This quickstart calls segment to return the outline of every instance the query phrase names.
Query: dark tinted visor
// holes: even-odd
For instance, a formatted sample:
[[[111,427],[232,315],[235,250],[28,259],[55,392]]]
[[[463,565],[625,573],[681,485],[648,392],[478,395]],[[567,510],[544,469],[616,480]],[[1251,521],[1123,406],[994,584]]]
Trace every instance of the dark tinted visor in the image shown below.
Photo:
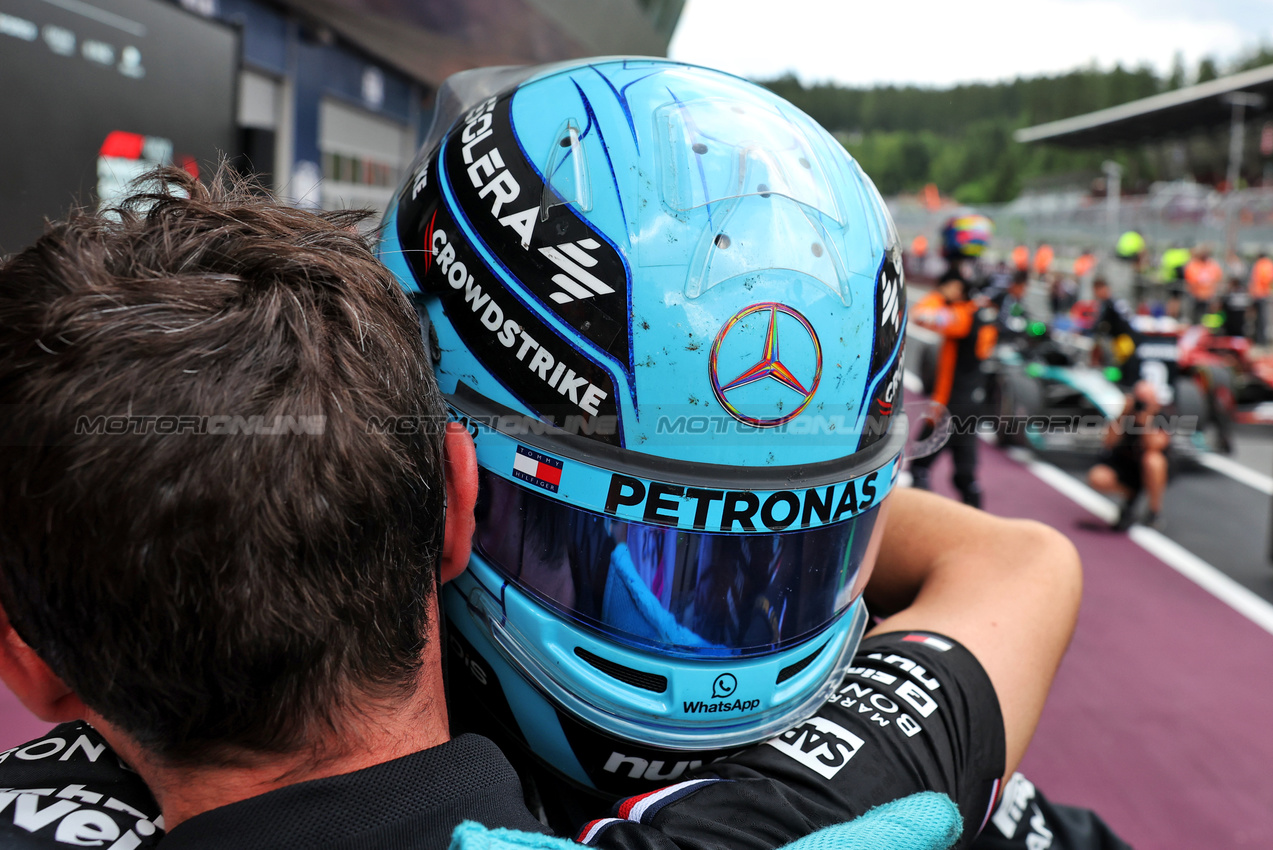
[[[474,551],[514,583],[564,615],[630,646],[690,657],[749,656],[769,653],[808,640],[846,610],[861,592],[863,563],[877,523],[878,506],[841,523],[788,533],[729,534],[693,532],[620,520],[569,506],[482,470]]]

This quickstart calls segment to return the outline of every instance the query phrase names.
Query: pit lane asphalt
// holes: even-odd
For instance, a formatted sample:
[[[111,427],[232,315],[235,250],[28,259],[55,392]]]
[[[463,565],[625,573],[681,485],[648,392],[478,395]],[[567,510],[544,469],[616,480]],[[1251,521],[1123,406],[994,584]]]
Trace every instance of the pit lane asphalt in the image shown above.
[[[1235,425],[1234,452],[1213,467],[1184,458],[1173,462],[1161,518],[1161,533],[1265,600],[1273,604],[1273,561],[1269,556],[1273,540],[1273,481],[1273,424]],[[1093,454],[1061,451],[1034,451],[1037,459],[1055,466],[1085,484],[1087,472],[1094,463]],[[931,333],[911,325],[908,329],[908,354],[933,341]],[[1236,467],[1254,471],[1262,487],[1224,473],[1220,467]],[[907,293],[912,303],[920,293]]]
[[[1068,472],[1049,464],[1058,459],[984,445],[978,461],[987,510],[995,514],[1043,521],[1065,533],[1076,546],[1085,566],[1084,597],[1076,630],[1021,770],[1055,801],[1094,808],[1133,847],[1160,850],[1266,847],[1273,832],[1273,785],[1266,780],[1273,753],[1273,736],[1268,731],[1267,708],[1273,697],[1273,628],[1268,619],[1239,611],[1232,593],[1217,593],[1211,567],[1182,571],[1179,554],[1146,545],[1157,535],[1142,528],[1119,534],[1108,529],[1113,506],[1079,484],[1091,458],[1079,458]],[[1268,503],[1233,489],[1242,484],[1206,469],[1182,473],[1173,485],[1167,510],[1187,530],[1206,529],[1224,509],[1219,492],[1240,506]],[[932,468],[934,489],[951,496],[949,457],[943,455]],[[1240,540],[1211,550],[1219,562],[1232,570]],[[1203,536],[1222,540],[1233,533],[1216,527]],[[1186,505],[1191,494],[1214,504]]]
[[[1264,424],[1260,425],[1235,425],[1235,445],[1231,459],[1240,464],[1265,475],[1273,476],[1273,424]]]
[[[1273,563],[1269,561],[1270,520],[1273,509],[1273,497],[1249,484],[1190,460],[1174,461],[1163,506],[1163,534],[1269,602],[1273,602]],[[1237,426],[1235,451],[1230,459],[1265,476],[1273,474],[1273,426],[1265,425]],[[1093,460],[1091,455],[1055,452],[1035,452],[1039,459],[1056,466],[1080,481],[1084,481]]]

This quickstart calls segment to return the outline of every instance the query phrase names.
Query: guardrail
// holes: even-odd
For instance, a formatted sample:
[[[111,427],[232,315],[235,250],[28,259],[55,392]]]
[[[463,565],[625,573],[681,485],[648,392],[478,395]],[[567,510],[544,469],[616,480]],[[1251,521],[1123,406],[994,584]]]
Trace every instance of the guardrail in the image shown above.
[[[1076,256],[1087,248],[1110,256],[1118,235],[1127,230],[1138,230],[1156,253],[1176,244],[1187,247],[1206,241],[1218,249],[1230,246],[1245,256],[1273,250],[1273,187],[1254,188],[1224,194],[1190,183],[1164,185],[1149,195],[1122,197],[1114,216],[1103,198],[1092,198],[1077,192],[1023,197],[1006,204],[978,205],[976,209],[995,220],[996,235],[989,254],[1004,257],[1017,244],[1035,245],[1044,241],[1058,251],[1059,259]],[[956,209],[929,210],[910,198],[895,198],[888,203],[901,237],[907,243],[921,233],[933,241],[943,223]]]

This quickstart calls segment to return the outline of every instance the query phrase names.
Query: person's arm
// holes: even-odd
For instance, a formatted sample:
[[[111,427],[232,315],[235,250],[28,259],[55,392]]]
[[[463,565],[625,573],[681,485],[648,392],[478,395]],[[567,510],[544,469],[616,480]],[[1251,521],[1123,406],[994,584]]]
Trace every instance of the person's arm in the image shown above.
[[[612,817],[590,822],[579,833],[581,843],[613,850],[772,848],[833,823],[850,820],[877,805],[925,790],[943,792],[959,806],[964,825],[958,847],[968,847],[986,815],[1004,776],[1011,776],[1027,745],[1075,622],[1082,583],[1077,553],[1061,534],[1037,523],[999,519],[922,491],[900,489],[890,495],[881,551],[867,594],[872,609],[889,614],[864,640],[843,683],[815,715],[763,745],[749,748],[686,776],[686,781],[624,802]]]
[[[1142,437],[1145,450],[1164,452],[1170,447],[1170,436],[1163,430],[1154,425]]]
[[[1131,396],[1127,394],[1122,412],[1118,418],[1107,423],[1105,432],[1102,439],[1102,444],[1104,448],[1111,449],[1117,444],[1122,435],[1120,427],[1125,418],[1131,413],[1133,405],[1133,400]]]
[[[1076,622],[1082,586],[1081,567],[1075,548],[1062,534],[1040,523],[999,518],[923,491],[901,488],[890,497],[890,512],[877,566],[866,591],[868,604],[880,611],[895,612],[874,627],[870,634],[907,630],[926,630],[954,638],[970,650],[989,676],[1003,712],[1007,748],[1005,776],[1011,776],[1031,739],[1055,673],[1071,637]]]
[[[972,302],[956,305],[950,305],[934,300],[925,299],[916,305],[911,317],[912,321],[949,339],[959,339],[965,337],[971,332],[976,308]]]

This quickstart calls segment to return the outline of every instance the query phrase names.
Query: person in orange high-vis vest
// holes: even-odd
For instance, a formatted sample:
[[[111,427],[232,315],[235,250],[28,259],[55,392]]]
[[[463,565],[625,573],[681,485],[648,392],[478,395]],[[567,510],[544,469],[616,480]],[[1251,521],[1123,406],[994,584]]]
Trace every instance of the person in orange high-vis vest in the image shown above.
[[[1217,293],[1224,276],[1223,268],[1211,255],[1210,249],[1205,246],[1200,246],[1194,250],[1194,256],[1185,267],[1184,274],[1186,286],[1193,300],[1192,321],[1197,324],[1206,312]]]
[[[1096,265],[1096,257],[1089,251],[1082,254],[1075,260],[1073,270],[1075,277],[1081,279],[1091,274]]]
[[[1030,253],[1028,248],[1023,245],[1018,245],[1011,252],[1012,261],[1015,269],[1021,271],[1028,271],[1030,263]]]
[[[1047,274],[1050,268],[1054,258],[1054,251],[1049,244],[1041,244],[1037,249],[1035,253],[1034,260],[1035,271],[1037,275],[1041,277]]]
[[[927,237],[921,234],[915,236],[910,245],[910,250],[903,258],[907,275],[919,276],[923,275],[929,246]]]
[[[967,284],[953,267],[944,274],[935,290],[916,304],[910,321],[937,333],[941,339],[932,386],[932,399],[948,408],[953,416],[951,436],[942,449],[950,448],[954,465],[953,483],[965,503],[977,507],[981,507],[982,497],[980,485],[976,478],[977,440],[974,418],[983,413],[984,381],[981,364],[994,347],[997,337],[995,326],[981,317],[979,305],[968,297]],[[939,452],[913,461],[911,467],[914,486],[928,490],[931,466]],[[968,424],[960,427],[959,420]]]
[[[1273,259],[1262,253],[1253,264],[1248,289],[1254,309],[1254,341],[1258,346],[1266,343],[1267,304],[1273,285]]]

